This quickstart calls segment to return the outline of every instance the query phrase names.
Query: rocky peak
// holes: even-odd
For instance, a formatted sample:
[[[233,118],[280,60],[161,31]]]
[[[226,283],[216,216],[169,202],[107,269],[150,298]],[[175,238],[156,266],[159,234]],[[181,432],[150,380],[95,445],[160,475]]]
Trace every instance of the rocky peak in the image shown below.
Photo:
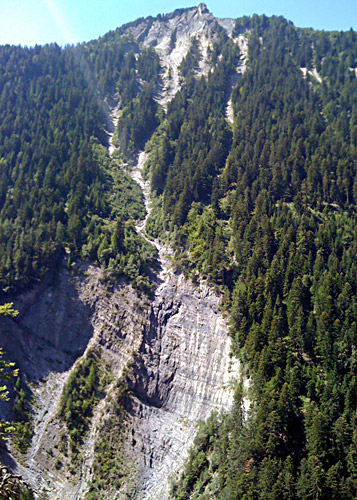
[[[157,16],[155,19],[147,18],[136,24],[129,26],[126,32],[138,41],[145,47],[153,47],[158,53],[162,69],[161,77],[162,85],[158,92],[157,101],[165,108],[167,104],[181,87],[182,79],[180,71],[180,64],[190,50],[193,39],[197,40],[201,56],[199,67],[197,71],[198,76],[206,73],[210,70],[209,50],[213,45],[216,35],[216,22],[222,25],[230,36],[235,21],[215,18],[209,11],[206,4],[202,3],[195,7],[176,10],[170,14]]]
[[[209,13],[209,11],[206,4],[204,3],[200,3],[198,7],[199,14],[202,15],[204,13]]]
[[[167,36],[175,32],[179,34],[189,34],[194,37],[198,32],[208,28],[209,25],[215,22],[215,18],[209,11],[206,5],[202,3],[197,7],[185,9],[178,9],[170,14],[162,16],[161,15],[154,19],[150,18],[143,19],[139,24],[129,26],[127,32],[140,42],[145,46],[151,46],[157,49],[161,47]]]

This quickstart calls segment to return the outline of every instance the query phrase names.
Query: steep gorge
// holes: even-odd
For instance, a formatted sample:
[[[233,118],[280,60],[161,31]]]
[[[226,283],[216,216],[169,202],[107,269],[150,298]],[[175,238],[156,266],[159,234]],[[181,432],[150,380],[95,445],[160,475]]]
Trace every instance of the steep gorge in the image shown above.
[[[212,411],[229,411],[233,402],[232,382],[240,376],[239,363],[231,358],[227,324],[220,309],[220,298],[205,284],[195,285],[170,269],[170,250],[154,240],[158,256],[155,291],[151,299],[139,296],[131,287],[116,282],[109,289],[103,278],[103,271],[94,266],[80,265],[71,274],[65,267],[29,292],[15,298],[15,306],[22,314],[15,320],[6,320],[6,327],[1,332],[1,341],[10,358],[15,360],[33,391],[34,435],[26,456],[21,456],[13,449],[18,461],[17,468],[36,491],[49,495],[50,499],[75,500],[84,499],[92,480],[97,444],[109,413],[115,415],[116,382],[124,378],[129,387],[125,398],[125,422],[116,422],[123,432],[124,456],[131,462],[130,469],[124,472],[125,479],[117,491],[101,492],[101,498],[120,498],[161,499],[168,498],[169,481],[182,466],[197,431],[199,422],[209,417]],[[99,350],[101,359],[112,378],[97,402],[81,445],[81,462],[71,465],[71,455],[60,446],[67,431],[60,414],[61,398],[70,375],[94,349]],[[146,157],[145,153],[140,153],[131,175],[142,187],[146,209],[150,209],[149,190],[141,175]],[[145,239],[145,219],[137,224],[137,230]],[[15,344],[5,341],[14,336],[18,339]]]
[[[230,340],[227,334],[227,324],[220,310],[219,299],[206,285],[195,286],[184,278],[182,274],[172,272],[169,267],[169,258],[170,250],[155,241],[158,250],[159,272],[159,285],[155,292],[155,297],[150,306],[150,328],[143,340],[137,370],[131,382],[136,401],[136,416],[138,420],[135,438],[141,450],[141,473],[144,483],[144,499],[168,497],[167,478],[182,466],[187,451],[193,441],[199,421],[208,418],[212,411],[227,411],[232,405],[232,394],[233,381],[240,377],[239,364],[230,357]],[[147,199],[148,190],[141,176],[144,154],[141,154],[134,175],[142,186],[147,208],[150,204]],[[145,226],[138,229],[145,230]]]

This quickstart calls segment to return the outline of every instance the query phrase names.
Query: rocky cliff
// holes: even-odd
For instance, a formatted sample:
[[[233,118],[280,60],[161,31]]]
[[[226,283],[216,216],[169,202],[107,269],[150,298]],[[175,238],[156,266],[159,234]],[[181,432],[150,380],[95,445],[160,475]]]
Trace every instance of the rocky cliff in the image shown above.
[[[232,404],[231,380],[239,376],[238,365],[230,358],[230,341],[227,335],[227,326],[219,307],[219,299],[207,286],[194,286],[181,276],[167,271],[165,281],[160,284],[152,301],[138,297],[130,287],[116,284],[110,291],[101,281],[101,270],[89,266],[78,276],[71,276],[65,269],[32,292],[19,297],[15,305],[22,313],[16,321],[7,320],[1,332],[1,340],[10,358],[14,359],[33,390],[34,436],[26,456],[15,455],[19,461],[18,469],[38,491],[48,492],[51,498],[66,499],[82,499],[91,480],[91,469],[96,453],[95,448],[108,413],[115,411],[111,397],[115,394],[115,382],[123,378],[123,370],[128,371],[127,380],[125,438],[126,453],[132,462],[130,495],[140,498],[168,498],[168,477],[182,466],[200,420],[207,418],[213,410],[226,411]],[[66,429],[59,415],[60,399],[66,382],[80,360],[86,357],[94,346],[101,351],[101,360],[113,377],[93,410],[92,420],[81,445],[82,462],[71,467],[70,455],[61,452],[60,442]],[[115,498],[125,498],[128,493],[124,484],[124,493],[117,492]]]
[[[140,22],[128,27],[125,33],[141,43],[143,47],[153,47],[159,56],[162,69],[161,78],[161,84],[158,88],[157,101],[165,108],[167,104],[181,87],[183,79],[180,69],[180,65],[190,50],[193,40],[197,41],[200,54],[199,64],[196,70],[196,75],[200,76],[209,72],[212,67],[209,56],[214,43],[217,39],[217,26],[221,26],[226,31],[228,36],[231,37],[235,23],[234,19],[224,19],[216,18],[210,13],[205,4],[201,3],[198,7],[187,9],[180,9],[170,14],[163,16],[154,20],[150,18],[144,19]],[[246,38],[242,35],[234,41],[242,48],[242,64],[244,67],[247,51]]]

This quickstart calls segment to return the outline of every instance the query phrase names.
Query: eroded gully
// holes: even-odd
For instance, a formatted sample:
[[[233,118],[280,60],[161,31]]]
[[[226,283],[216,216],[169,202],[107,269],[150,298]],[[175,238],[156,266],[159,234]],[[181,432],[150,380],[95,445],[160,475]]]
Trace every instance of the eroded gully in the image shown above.
[[[132,433],[136,459],[139,467],[140,484],[138,497],[144,500],[168,499],[169,482],[182,467],[197,432],[199,422],[208,418],[213,411],[219,412],[229,410],[233,402],[233,381],[239,377],[239,364],[230,354],[230,340],[227,333],[227,325],[220,309],[220,298],[205,284],[195,286],[181,275],[170,270],[170,258],[172,251],[156,240],[150,240],[145,233],[145,225],[150,213],[150,192],[149,183],[143,179],[142,172],[147,156],[145,152],[140,152],[130,175],[142,188],[144,201],[147,212],[145,219],[136,225],[137,232],[157,248],[159,268],[157,279],[158,284],[151,304],[150,325],[143,338],[140,354],[131,383],[134,399],[132,410],[134,421]]]

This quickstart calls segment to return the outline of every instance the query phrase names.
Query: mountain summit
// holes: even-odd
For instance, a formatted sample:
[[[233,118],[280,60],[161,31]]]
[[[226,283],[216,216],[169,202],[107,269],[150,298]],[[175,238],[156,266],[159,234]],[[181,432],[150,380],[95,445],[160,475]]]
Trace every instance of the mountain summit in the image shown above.
[[[179,88],[182,80],[179,68],[190,49],[193,41],[201,55],[196,75],[206,74],[210,68],[207,51],[212,47],[217,38],[217,27],[222,26],[230,37],[235,23],[233,19],[218,19],[211,14],[205,4],[201,3],[198,7],[177,10],[170,14],[159,16],[155,19],[151,17],[139,20],[126,26],[120,33],[125,36],[130,36],[144,47],[150,47],[154,48],[160,59],[162,69],[163,87],[161,93],[161,104],[165,105],[175,94]]]

